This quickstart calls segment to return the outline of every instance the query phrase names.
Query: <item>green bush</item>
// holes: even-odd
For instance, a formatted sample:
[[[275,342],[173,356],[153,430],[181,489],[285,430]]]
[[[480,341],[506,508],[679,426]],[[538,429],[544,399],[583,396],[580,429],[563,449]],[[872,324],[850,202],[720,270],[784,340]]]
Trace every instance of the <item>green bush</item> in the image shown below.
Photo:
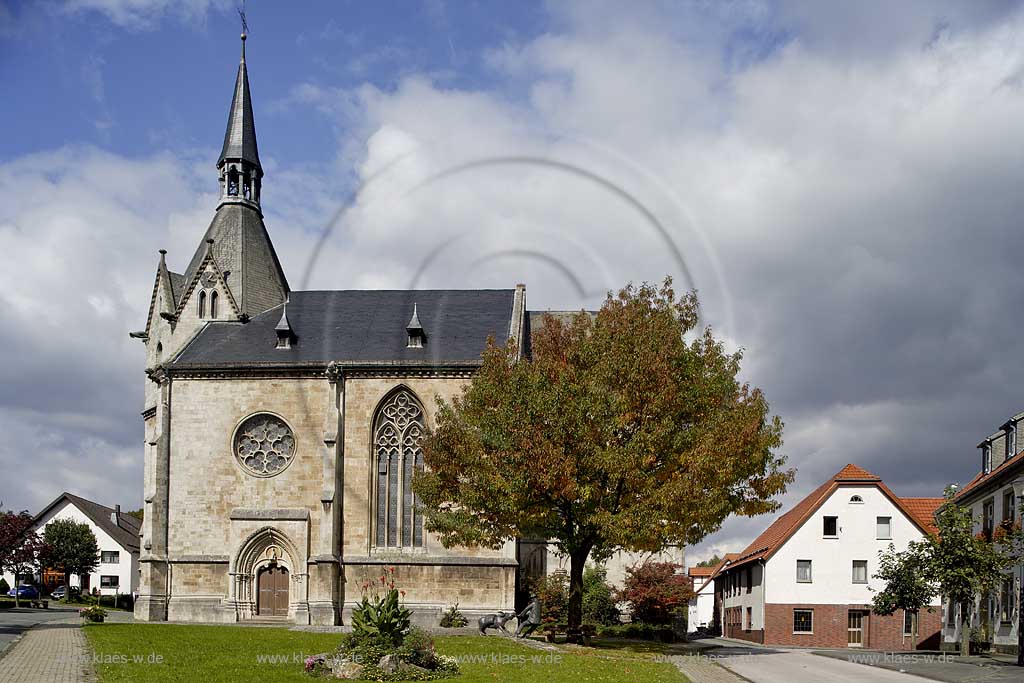
[[[661,627],[646,623],[635,622],[626,624],[600,627],[597,632],[600,637],[615,638],[622,638],[658,641],[669,643],[674,642],[675,635],[672,629],[667,627]]]
[[[460,628],[468,625],[468,620],[460,611],[457,602],[444,613],[440,621],[441,628]]]
[[[352,622],[353,632],[359,640],[394,646],[401,645],[405,635],[409,631],[411,623],[411,612],[400,603],[400,592],[403,597],[405,592],[395,588],[394,568],[388,567],[379,579],[380,585],[368,582],[363,585],[363,594],[360,604],[352,611]],[[378,587],[386,591],[383,596],[376,592]]]
[[[9,585],[4,578],[0,577],[0,595],[6,596],[10,589]]]
[[[585,569],[583,579],[583,602],[582,607],[584,624],[598,625],[616,625],[620,623],[619,614],[613,592],[613,588],[606,581],[607,570],[602,565],[588,565]]]
[[[398,680],[432,680],[456,676],[460,672],[455,659],[436,654],[433,638],[423,630],[411,627],[411,612],[400,602],[405,593],[395,588],[394,568],[387,568],[378,582],[364,582],[362,600],[352,613],[352,632],[342,636],[334,656],[318,655],[305,659],[305,672],[316,677],[332,677],[331,662],[353,662],[363,666],[360,676],[361,680],[385,681]],[[387,675],[379,665],[381,658],[393,654],[401,663],[397,671]],[[385,591],[382,596],[377,590]]]
[[[532,592],[540,600],[542,630],[549,630],[559,624],[567,622],[568,612],[568,577],[563,573],[557,573],[536,578],[532,586]]]

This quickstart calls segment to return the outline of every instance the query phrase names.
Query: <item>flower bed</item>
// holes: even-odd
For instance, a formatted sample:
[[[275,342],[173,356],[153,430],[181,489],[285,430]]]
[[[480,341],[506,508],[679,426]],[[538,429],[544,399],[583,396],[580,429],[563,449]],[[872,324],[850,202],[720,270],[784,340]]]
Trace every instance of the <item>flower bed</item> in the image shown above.
[[[79,616],[82,618],[92,622],[103,622],[107,614],[106,610],[101,607],[93,605],[79,610]]]
[[[405,592],[395,588],[393,568],[389,568],[380,579],[380,586],[364,584],[362,601],[352,612],[353,631],[343,636],[336,652],[318,654],[306,659],[304,666],[306,673],[315,676],[339,679],[385,681],[393,680],[412,681],[433,680],[453,677],[459,675],[459,667],[454,659],[437,653],[432,636],[421,630],[410,627],[411,612],[400,603]]]

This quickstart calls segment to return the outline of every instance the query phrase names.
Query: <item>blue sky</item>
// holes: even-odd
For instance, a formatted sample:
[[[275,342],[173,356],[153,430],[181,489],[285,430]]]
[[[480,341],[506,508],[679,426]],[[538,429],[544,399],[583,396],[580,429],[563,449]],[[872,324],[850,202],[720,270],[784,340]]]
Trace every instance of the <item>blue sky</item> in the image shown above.
[[[1021,2],[917,0],[826,3],[809,0],[482,2],[250,3],[247,55],[264,177],[266,222],[291,284],[323,288],[506,287],[525,281],[531,309],[595,307],[609,288],[670,275],[699,290],[705,321],[733,348],[744,348],[744,378],[761,387],[786,424],[784,453],[800,474],[783,502],[789,505],[851,461],[875,472],[901,495],[938,495],[946,483],[973,478],[980,460],[974,446],[1023,406],[1024,364],[1019,362],[1024,148],[1024,17]],[[48,0],[0,4],[0,83],[8,97],[0,111],[0,370],[0,470],[19,469],[18,487],[0,483],[0,498],[7,507],[36,509],[65,489],[107,504],[140,504],[142,348],[126,334],[143,326],[159,248],[167,248],[170,268],[182,271],[217,206],[215,171],[240,50],[235,4],[218,0]],[[732,520],[691,554],[739,550],[771,520]]]
[[[18,3],[9,8],[14,27],[3,42],[0,79],[17,94],[18,107],[5,107],[0,116],[5,133],[0,143],[0,156],[8,158],[56,145],[91,143],[120,154],[138,156],[164,147],[207,148],[215,145],[224,122],[239,52],[240,21],[233,3],[219,3],[201,16],[168,11],[112,22],[110,14],[95,10],[58,10],[50,3]],[[337,2],[286,3],[252,2],[248,7],[254,97],[260,102],[259,135],[267,149],[288,151],[290,160],[328,161],[332,155],[323,140],[332,138],[332,125],[314,110],[274,105],[300,82],[352,87],[367,82],[390,88],[405,74],[426,71],[452,87],[487,87],[488,74],[479,57],[481,50],[508,40],[528,39],[544,29],[543,11],[536,3],[475,2],[459,5],[456,17],[441,4]]]

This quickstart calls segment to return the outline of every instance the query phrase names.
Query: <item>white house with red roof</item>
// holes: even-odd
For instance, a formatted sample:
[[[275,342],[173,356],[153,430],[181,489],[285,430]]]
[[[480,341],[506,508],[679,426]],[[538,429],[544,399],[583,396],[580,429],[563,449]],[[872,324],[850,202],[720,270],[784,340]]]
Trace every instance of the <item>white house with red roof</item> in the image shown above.
[[[893,544],[898,550],[934,531],[933,514],[942,498],[900,498],[876,475],[850,463],[779,518],[739,554],[728,555],[713,575],[717,624],[726,637],[779,646],[836,647],[859,647],[898,650],[911,649],[915,619],[918,623],[918,649],[937,648],[942,618],[938,599],[934,604],[935,612],[901,613],[885,617],[870,613],[873,592],[883,587],[875,577],[879,553]]]
[[[71,587],[88,592],[94,589],[104,595],[113,595],[133,593],[137,590],[139,578],[139,532],[141,521],[138,517],[122,512],[119,505],[111,508],[69,493],[64,492],[36,515],[30,529],[43,535],[48,524],[54,520],[70,520],[88,525],[96,539],[99,553],[99,562],[93,572],[79,576],[73,574],[70,578]],[[38,577],[32,577],[43,592],[49,593],[64,582],[62,573],[46,569]],[[4,578],[13,588],[14,578],[11,573],[4,573]],[[19,577],[19,583],[31,582],[24,577]]]
[[[711,566],[706,567],[696,566],[688,569],[687,573],[691,581],[695,596],[689,601],[688,610],[688,630],[693,631],[699,628],[706,628],[712,626],[714,619],[714,594],[712,576],[717,567]]]

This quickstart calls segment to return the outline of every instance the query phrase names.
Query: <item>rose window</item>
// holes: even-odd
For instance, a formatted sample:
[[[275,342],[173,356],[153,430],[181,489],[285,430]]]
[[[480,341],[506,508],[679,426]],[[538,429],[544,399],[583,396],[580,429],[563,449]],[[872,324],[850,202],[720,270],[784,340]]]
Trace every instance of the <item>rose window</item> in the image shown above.
[[[295,440],[291,429],[280,417],[268,414],[259,414],[248,418],[237,429],[234,440],[234,452],[240,464],[252,475],[262,477],[273,476],[286,468],[292,461],[295,449]]]

